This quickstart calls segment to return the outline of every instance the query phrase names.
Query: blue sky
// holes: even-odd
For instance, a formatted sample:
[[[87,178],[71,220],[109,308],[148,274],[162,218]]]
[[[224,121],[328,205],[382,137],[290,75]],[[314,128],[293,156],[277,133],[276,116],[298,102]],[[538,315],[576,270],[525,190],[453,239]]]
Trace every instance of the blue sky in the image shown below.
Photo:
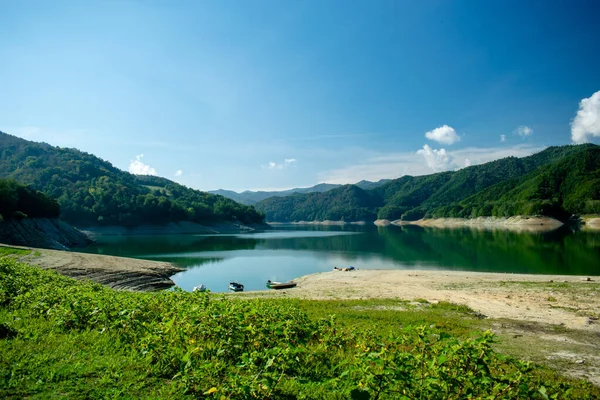
[[[198,189],[269,189],[308,186],[321,182],[345,183],[454,169],[510,155],[524,156],[547,146],[586,141],[600,143],[600,30],[598,1],[222,1],[24,1],[0,2],[0,130],[32,140],[89,151],[125,170],[155,173]]]

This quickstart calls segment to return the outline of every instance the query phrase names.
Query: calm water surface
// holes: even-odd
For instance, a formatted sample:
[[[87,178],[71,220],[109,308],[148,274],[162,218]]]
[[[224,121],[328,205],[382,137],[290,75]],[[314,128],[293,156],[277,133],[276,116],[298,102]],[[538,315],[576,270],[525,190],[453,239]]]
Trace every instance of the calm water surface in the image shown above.
[[[176,284],[187,291],[202,283],[214,292],[226,292],[229,280],[244,283],[246,290],[263,290],[267,280],[285,281],[304,275],[352,265],[360,269],[426,269],[548,274],[600,275],[600,233],[573,231],[566,228],[547,233],[518,233],[502,231],[483,231],[468,229],[430,229],[413,226],[401,227],[349,226],[335,227],[282,225],[271,231],[227,235],[97,236],[97,243],[85,250],[89,252],[171,262],[187,270],[172,277]]]

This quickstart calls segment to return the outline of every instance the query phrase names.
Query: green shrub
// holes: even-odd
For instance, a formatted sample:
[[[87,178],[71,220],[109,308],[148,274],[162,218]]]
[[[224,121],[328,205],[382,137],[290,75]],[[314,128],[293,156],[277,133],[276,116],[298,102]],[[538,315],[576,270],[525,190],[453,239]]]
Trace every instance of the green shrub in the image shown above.
[[[7,331],[7,338],[0,341],[0,397],[78,397],[82,398],[127,397],[267,399],[278,398],[420,398],[424,399],[507,398],[585,397],[588,386],[567,381],[544,381],[534,365],[504,358],[492,350],[493,335],[488,332],[464,340],[423,326],[408,327],[386,337],[367,328],[346,329],[333,318],[310,319],[296,301],[247,300],[202,293],[187,293],[179,289],[155,293],[118,292],[94,283],[74,280],[6,258],[0,260],[0,323]],[[438,307],[452,308],[440,303]]]

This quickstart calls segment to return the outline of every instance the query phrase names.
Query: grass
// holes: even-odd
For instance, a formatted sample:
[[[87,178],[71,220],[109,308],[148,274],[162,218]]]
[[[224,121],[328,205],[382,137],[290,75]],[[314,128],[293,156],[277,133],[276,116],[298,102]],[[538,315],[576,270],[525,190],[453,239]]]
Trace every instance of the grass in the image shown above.
[[[443,331],[453,335],[466,337],[475,331],[481,331],[485,330],[481,321],[471,309],[465,306],[444,302],[433,304],[427,304],[411,302],[402,300],[380,299],[378,300],[298,300],[299,307],[314,319],[327,318],[334,314],[337,323],[348,329],[372,329],[383,334],[397,334],[405,327],[425,325],[432,328],[434,332]]]
[[[9,256],[14,257],[18,257],[30,254],[32,252],[29,250],[16,248],[4,246],[0,246],[0,258]]]
[[[549,369],[501,355],[493,349],[496,339],[485,330],[487,322],[467,307],[444,302],[434,304],[393,300],[343,300],[321,301],[278,299],[241,299],[218,295],[172,291],[153,293],[118,292],[89,282],[79,282],[5,258],[0,262],[0,398],[147,398],[318,399],[399,398],[448,399],[492,397],[503,398],[542,398],[546,395],[561,398],[599,398],[600,390],[588,383],[566,378]]]

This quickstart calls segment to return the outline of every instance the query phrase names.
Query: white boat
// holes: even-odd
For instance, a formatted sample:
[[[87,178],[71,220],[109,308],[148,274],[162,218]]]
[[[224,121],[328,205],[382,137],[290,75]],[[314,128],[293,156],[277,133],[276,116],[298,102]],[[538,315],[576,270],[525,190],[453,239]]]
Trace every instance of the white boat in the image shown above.
[[[193,288],[194,293],[195,292],[205,292],[207,289],[207,287],[203,284],[200,285]]]

